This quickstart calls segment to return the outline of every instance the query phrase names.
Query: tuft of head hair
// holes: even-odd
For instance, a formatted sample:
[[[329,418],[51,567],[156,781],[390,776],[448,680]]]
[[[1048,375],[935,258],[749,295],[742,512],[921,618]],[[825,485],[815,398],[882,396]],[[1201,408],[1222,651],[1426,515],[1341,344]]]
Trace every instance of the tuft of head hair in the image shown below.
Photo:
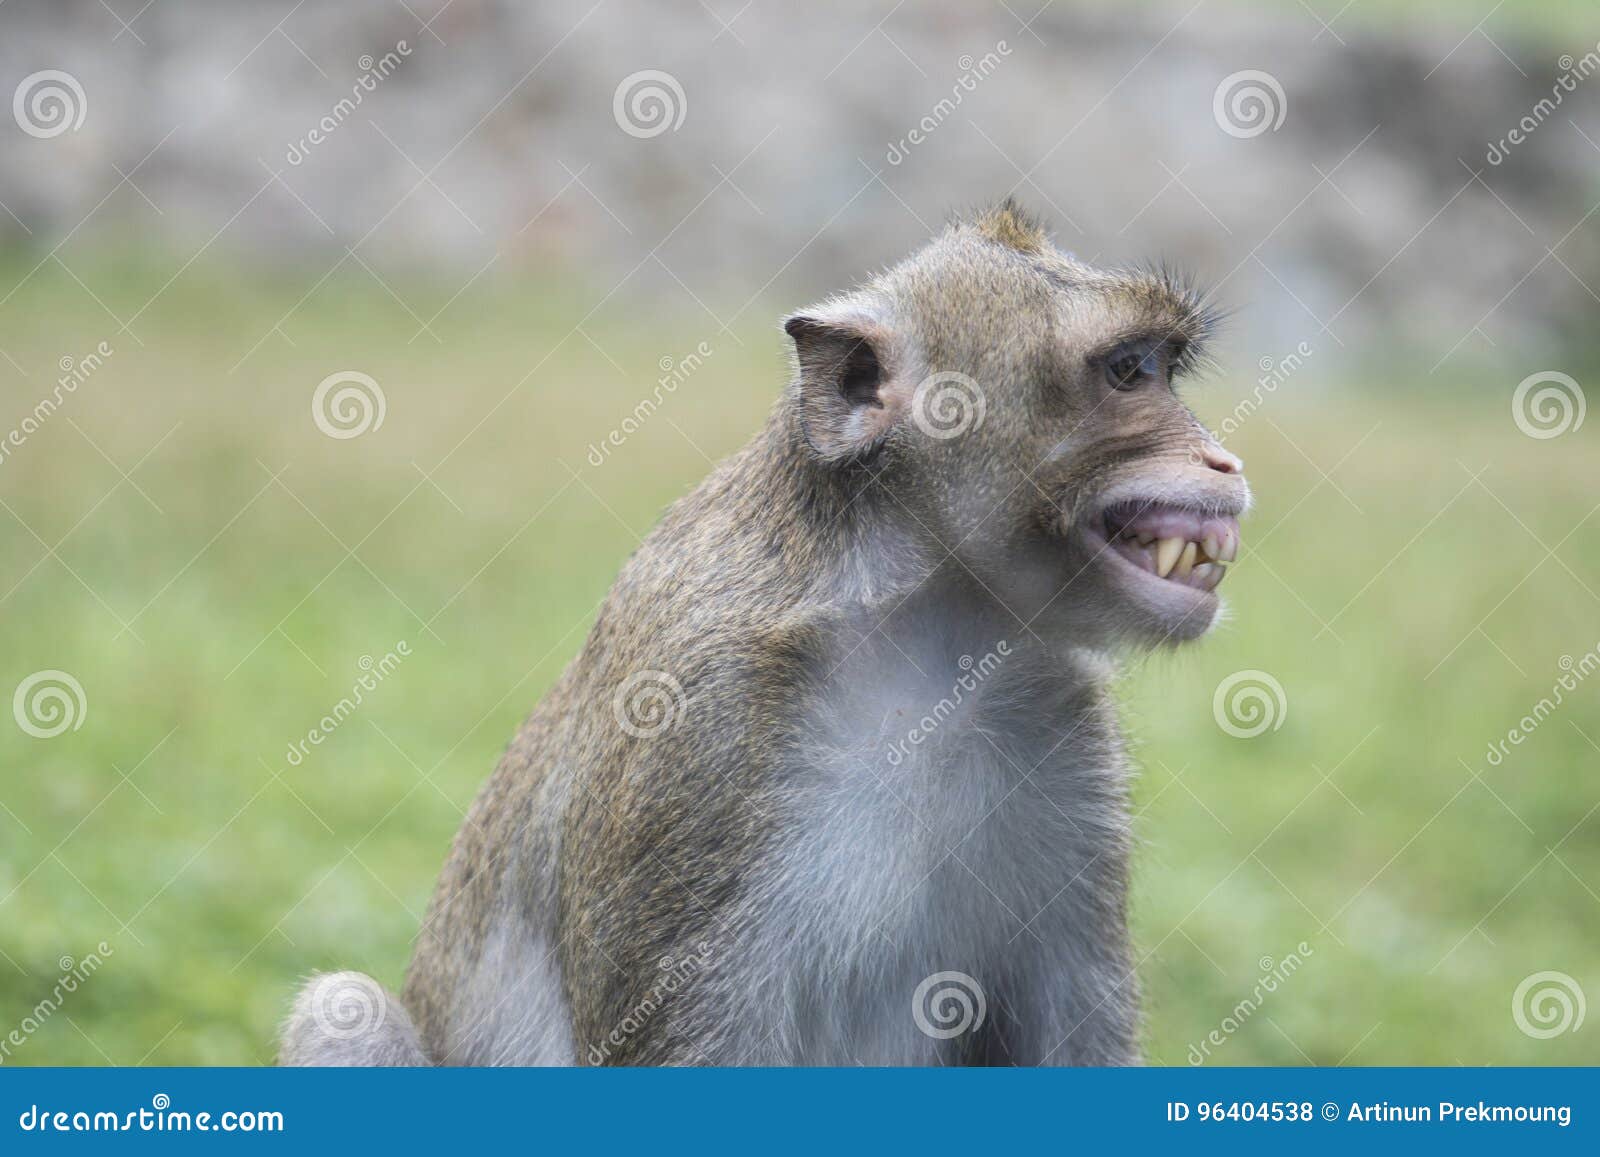
[[[1045,252],[1049,245],[1048,235],[1043,227],[1010,196],[997,204],[977,212],[966,223],[983,236],[999,244],[1022,253],[1036,254]]]

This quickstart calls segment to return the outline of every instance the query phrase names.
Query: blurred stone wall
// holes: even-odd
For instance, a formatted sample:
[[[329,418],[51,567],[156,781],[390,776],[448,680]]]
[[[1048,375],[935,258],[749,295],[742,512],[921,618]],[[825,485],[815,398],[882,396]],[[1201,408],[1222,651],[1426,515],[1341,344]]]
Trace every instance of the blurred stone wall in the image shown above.
[[[1445,356],[1441,364],[1589,334],[1600,276],[1592,208],[1600,194],[1600,75],[1586,75],[1600,32],[1576,43],[1535,42],[1464,12],[1459,21],[1379,28],[1350,15],[1323,23],[1300,5],[1254,7],[1227,0],[1147,4],[1028,4],[693,2],[450,0],[154,0],[11,0],[0,8],[0,92],[14,97],[0,156],[0,243],[43,253],[120,240],[308,263],[350,250],[376,271],[421,266],[464,280],[478,271],[580,271],[602,283],[702,300],[726,318],[761,293],[797,303],[899,256],[955,209],[1013,191],[1051,220],[1061,244],[1099,262],[1174,261],[1219,287],[1263,349],[1405,337]]]

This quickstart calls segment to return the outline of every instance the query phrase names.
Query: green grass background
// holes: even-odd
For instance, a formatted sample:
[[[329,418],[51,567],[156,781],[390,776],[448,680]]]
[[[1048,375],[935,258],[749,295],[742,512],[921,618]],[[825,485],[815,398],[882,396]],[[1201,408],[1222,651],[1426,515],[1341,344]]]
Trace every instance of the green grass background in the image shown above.
[[[0,725],[0,1037],[52,989],[61,957],[81,958],[105,940],[114,955],[6,1064],[264,1063],[296,977],[316,967],[358,967],[396,985],[450,836],[516,725],[573,654],[617,568],[660,513],[760,423],[785,373],[775,303],[690,314],[669,314],[625,290],[586,313],[598,295],[554,275],[538,284],[485,277],[457,299],[458,283],[386,276],[394,296],[349,263],[314,290],[289,271],[242,285],[219,257],[182,270],[73,260],[7,266],[1,432],[14,426],[54,380],[56,363],[108,339],[116,352],[46,425],[0,464],[0,692],[44,667],[73,672],[90,704],[81,729],[46,741]],[[1322,352],[1233,436],[1258,495],[1224,626],[1195,647],[1131,665],[1121,688],[1140,766],[1136,924],[1153,1062],[1176,1064],[1251,991],[1264,964],[1309,944],[1305,965],[1217,1049],[1210,1063],[1564,1063],[1600,1061],[1600,1008],[1578,1031],[1538,1041],[1514,1026],[1511,993],[1531,972],[1560,969],[1600,1001],[1600,681],[1585,686],[1499,768],[1483,753],[1556,682],[1559,660],[1600,645],[1600,418],[1550,442],[1524,437],[1510,419],[1510,390],[1533,366],[1463,382],[1454,364],[1334,381]],[[312,388],[339,368],[372,373],[388,397],[383,427],[350,442],[321,437],[310,420]],[[1288,709],[1277,731],[1237,740],[1213,722],[1212,691],[1230,672],[1267,670],[1284,686]],[[584,455],[648,390],[663,356],[681,357],[704,338],[715,354],[602,468]],[[351,688],[362,656],[380,656],[402,639],[414,651],[357,714],[297,768],[285,750]],[[1260,351],[1235,348],[1191,401],[1215,424],[1250,387]]]

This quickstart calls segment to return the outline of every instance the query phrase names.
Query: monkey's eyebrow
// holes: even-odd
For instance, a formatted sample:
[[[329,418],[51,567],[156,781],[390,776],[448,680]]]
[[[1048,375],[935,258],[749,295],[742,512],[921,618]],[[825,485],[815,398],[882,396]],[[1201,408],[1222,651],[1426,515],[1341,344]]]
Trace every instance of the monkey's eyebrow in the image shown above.
[[[1171,329],[1152,329],[1143,328],[1123,333],[1097,347],[1090,355],[1092,360],[1105,358],[1132,347],[1152,349],[1163,345],[1173,347],[1176,355],[1181,356],[1196,343],[1196,339],[1183,332]]]

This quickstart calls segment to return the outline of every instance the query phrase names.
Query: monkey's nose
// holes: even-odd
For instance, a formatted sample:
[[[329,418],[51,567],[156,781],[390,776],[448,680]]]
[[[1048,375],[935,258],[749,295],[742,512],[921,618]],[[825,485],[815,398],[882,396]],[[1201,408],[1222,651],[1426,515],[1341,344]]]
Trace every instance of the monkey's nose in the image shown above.
[[[1242,459],[1213,443],[1206,443],[1201,450],[1202,461],[1210,468],[1224,474],[1242,474],[1244,466]]]

